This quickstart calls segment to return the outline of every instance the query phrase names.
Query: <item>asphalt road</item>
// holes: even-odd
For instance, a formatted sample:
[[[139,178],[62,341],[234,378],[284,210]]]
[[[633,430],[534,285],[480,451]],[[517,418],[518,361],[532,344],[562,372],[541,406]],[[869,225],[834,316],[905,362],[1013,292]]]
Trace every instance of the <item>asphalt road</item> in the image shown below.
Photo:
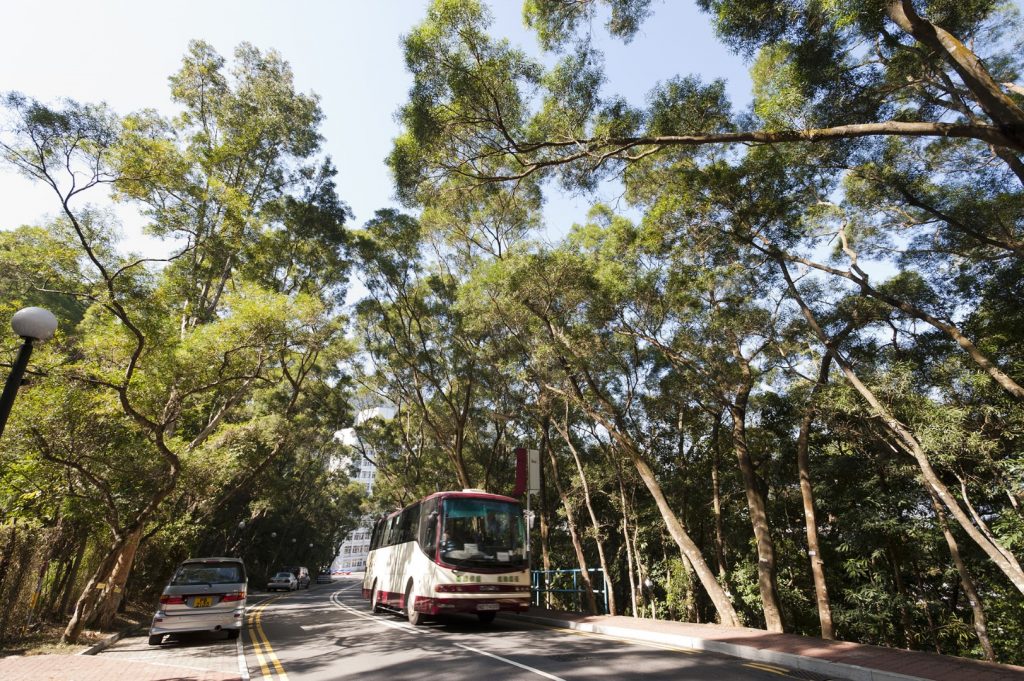
[[[472,616],[456,616],[414,627],[397,615],[369,613],[368,602],[360,598],[358,580],[349,579],[286,594],[249,598],[249,625],[240,641],[228,640],[222,632],[188,636],[149,648],[145,638],[125,639],[101,654],[241,676],[241,664],[252,679],[310,681],[357,678],[420,681],[443,679],[496,679],[570,681],[592,679],[661,681],[696,680],[778,680],[787,676],[784,670],[711,653],[658,645],[633,643],[609,637],[536,626],[507,616],[485,626]]]

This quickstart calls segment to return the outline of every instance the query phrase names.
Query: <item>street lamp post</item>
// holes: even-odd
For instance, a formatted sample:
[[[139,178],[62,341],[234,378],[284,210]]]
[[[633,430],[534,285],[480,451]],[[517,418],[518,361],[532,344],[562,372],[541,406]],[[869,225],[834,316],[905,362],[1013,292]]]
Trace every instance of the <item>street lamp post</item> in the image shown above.
[[[24,340],[7,379],[3,392],[0,396],[0,437],[2,435],[31,354],[34,341],[42,341],[52,338],[58,324],[56,317],[49,311],[39,307],[28,307],[16,312],[11,319],[11,325],[16,334]]]

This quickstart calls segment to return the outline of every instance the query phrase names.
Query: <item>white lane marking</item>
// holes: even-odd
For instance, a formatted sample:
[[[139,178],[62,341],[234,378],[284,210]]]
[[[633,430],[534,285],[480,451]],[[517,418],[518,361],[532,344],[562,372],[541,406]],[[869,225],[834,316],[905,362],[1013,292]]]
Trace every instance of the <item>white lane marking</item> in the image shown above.
[[[560,677],[550,674],[540,670],[514,661],[510,659],[499,656],[495,654],[458,643],[454,643],[455,646],[475,653],[489,657],[514,666],[531,672],[554,681],[566,681]]]
[[[242,631],[239,629],[239,636],[235,639],[236,643],[236,651],[239,673],[243,681],[249,681],[250,678],[247,664],[245,660],[244,649],[242,642]]]
[[[381,625],[393,628],[409,633],[421,635],[427,632],[414,628],[410,625],[389,621],[380,616],[376,616],[364,613],[341,602],[336,591],[330,598],[331,602],[337,607],[359,618]]]
[[[357,586],[361,586],[361,582],[355,581],[350,584],[349,585],[337,590],[337,591],[333,593],[339,593],[339,592],[348,590],[356,587]]]
[[[343,589],[332,594],[330,600],[336,606],[349,613],[366,620],[398,629],[405,632],[423,635],[428,634],[426,630],[415,628],[408,624],[404,625],[388,621],[378,617],[364,613],[340,602],[339,594]],[[455,646],[474,653],[492,658],[555,681],[566,681],[559,677],[495,654],[458,643],[453,643]],[[444,637],[436,636],[442,639]]]

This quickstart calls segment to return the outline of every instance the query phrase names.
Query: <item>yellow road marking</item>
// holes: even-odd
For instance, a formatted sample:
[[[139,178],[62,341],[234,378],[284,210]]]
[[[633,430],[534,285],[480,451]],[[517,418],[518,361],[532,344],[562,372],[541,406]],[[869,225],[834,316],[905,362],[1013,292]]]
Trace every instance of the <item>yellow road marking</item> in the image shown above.
[[[748,663],[744,663],[742,666],[744,666],[785,676],[788,676],[787,669],[756,662],[752,662]]]
[[[277,600],[278,596],[266,600],[249,610],[249,632],[254,651],[261,668],[262,675],[266,678],[272,678],[275,670],[280,681],[288,681],[288,677],[280,661],[277,657],[262,626],[262,612],[272,601]]]
[[[269,640],[262,627],[262,609],[258,612],[256,622],[258,630],[262,637],[269,654],[270,659],[274,666],[277,670],[279,678],[283,681],[287,681],[288,678],[281,663],[271,647]]]
[[[253,645],[253,648],[260,666],[263,678],[268,678],[272,675],[267,660],[263,654],[263,643],[257,631],[256,624],[256,620],[259,612],[262,607],[262,604],[249,609],[249,629],[250,639]]]
[[[252,616],[250,614],[250,621],[249,634],[256,657],[261,669],[261,673],[263,677],[270,677],[270,672],[265,659],[262,654],[261,649],[261,645],[254,629],[251,624],[252,620]]]

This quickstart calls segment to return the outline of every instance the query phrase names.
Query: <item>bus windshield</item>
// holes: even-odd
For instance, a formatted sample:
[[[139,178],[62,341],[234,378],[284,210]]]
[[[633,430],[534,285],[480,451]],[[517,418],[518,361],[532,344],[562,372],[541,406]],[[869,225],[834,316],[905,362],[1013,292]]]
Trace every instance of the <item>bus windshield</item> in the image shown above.
[[[444,500],[441,548],[441,559],[450,564],[463,567],[505,568],[522,568],[526,562],[525,531],[522,510],[517,504],[496,500],[469,498],[449,498]]]

